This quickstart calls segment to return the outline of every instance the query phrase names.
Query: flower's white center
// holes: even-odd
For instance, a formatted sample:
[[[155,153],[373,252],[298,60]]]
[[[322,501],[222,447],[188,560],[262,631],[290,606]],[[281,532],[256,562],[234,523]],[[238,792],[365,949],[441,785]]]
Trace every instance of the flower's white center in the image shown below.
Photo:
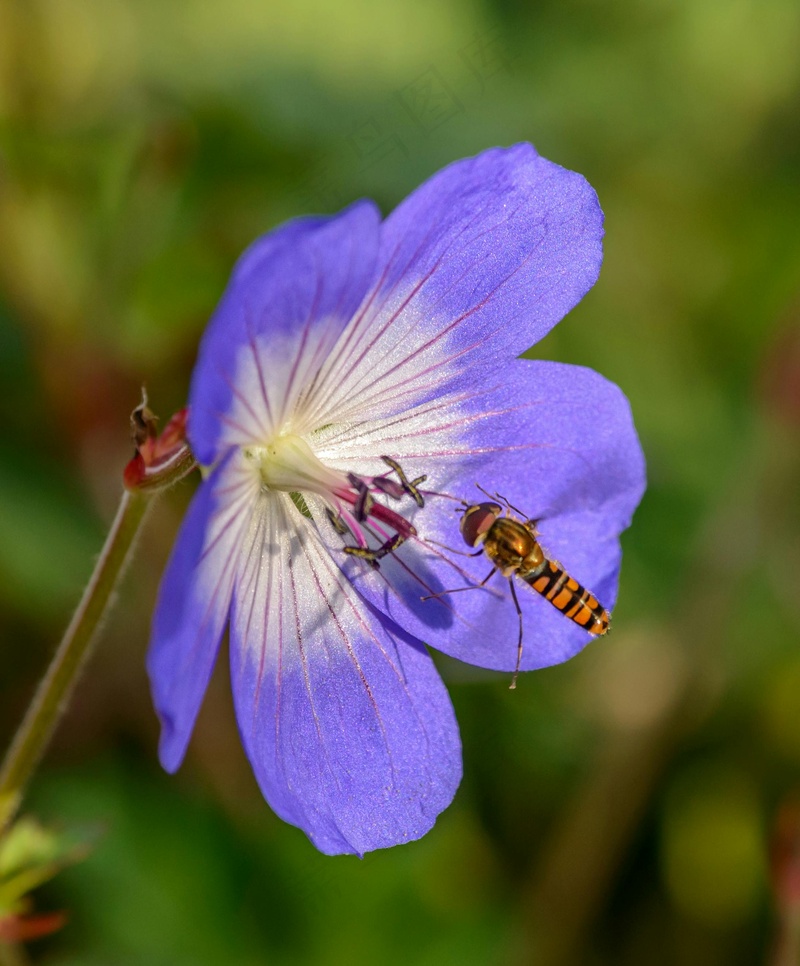
[[[294,434],[285,434],[277,437],[265,445],[252,445],[243,448],[244,457],[253,464],[260,476],[262,484],[266,489],[290,492],[310,491],[327,496],[333,491],[348,487],[348,481],[343,474],[329,468],[318,459],[309,445],[302,437]]]

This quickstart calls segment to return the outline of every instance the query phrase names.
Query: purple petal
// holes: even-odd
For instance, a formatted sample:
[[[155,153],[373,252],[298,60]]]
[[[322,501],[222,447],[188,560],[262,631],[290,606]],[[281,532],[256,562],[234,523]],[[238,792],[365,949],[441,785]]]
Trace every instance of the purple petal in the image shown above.
[[[155,706],[162,724],[159,754],[164,769],[175,771],[182,761],[213,667],[228,614],[242,535],[247,525],[254,494],[252,474],[243,475],[233,454],[200,486],[184,519],[161,583],[154,617],[147,663]]]
[[[378,242],[379,215],[373,203],[362,200],[335,217],[302,219],[286,224],[253,244],[242,256],[202,340],[191,387],[189,433],[193,451],[200,462],[210,466],[229,444],[242,445],[265,439],[279,431],[302,391],[308,391],[311,381],[363,297],[372,277]]]
[[[424,647],[369,610],[342,575],[308,523],[285,497],[262,501],[259,525],[251,534],[246,563],[238,578],[231,629],[232,683],[242,739],[265,797],[279,816],[303,829],[321,851],[331,854],[364,852],[418,838],[431,828],[437,816],[451,801],[461,776],[459,733],[447,693]]]
[[[471,385],[538,341],[580,300],[597,279],[602,256],[602,213],[592,187],[580,176],[539,157],[531,144],[521,144],[509,149],[492,149],[476,157],[454,163],[431,178],[395,210],[383,224],[375,284],[325,370],[331,407],[344,408],[356,400],[361,409],[396,413],[398,401],[406,406],[460,385]]]
[[[610,610],[615,601],[620,560],[619,535],[628,525],[645,487],[644,462],[626,399],[617,387],[589,369],[549,362],[517,360],[504,366],[502,383],[491,390],[450,397],[391,421],[382,429],[381,446],[400,462],[409,477],[427,473],[426,487],[475,504],[490,499],[475,486],[504,495],[527,516],[538,520],[541,545]],[[420,541],[383,560],[378,574],[356,560],[336,558],[359,590],[374,606],[421,639],[451,655],[478,666],[509,670],[515,666],[518,623],[506,580],[495,574],[485,590],[472,590],[423,602],[420,596],[480,582],[492,567],[485,554],[471,560],[459,530],[458,502],[430,496],[423,511],[410,508]],[[517,581],[526,634],[522,668],[544,667],[568,659],[592,638],[527,586]],[[367,473],[381,472],[379,461],[369,461],[360,441],[339,437],[336,448],[343,469]],[[333,549],[337,545],[331,529],[321,528]]]

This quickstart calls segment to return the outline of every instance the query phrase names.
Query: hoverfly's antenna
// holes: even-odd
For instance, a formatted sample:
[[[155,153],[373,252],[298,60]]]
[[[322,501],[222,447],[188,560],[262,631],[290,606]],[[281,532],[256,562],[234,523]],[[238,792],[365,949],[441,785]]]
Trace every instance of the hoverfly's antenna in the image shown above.
[[[506,508],[518,514],[523,519],[527,519],[525,513],[519,508],[514,505],[504,496],[497,492],[491,493],[478,484],[475,485],[487,496],[504,504]]]
[[[506,505],[506,507],[518,514],[519,514],[522,519],[527,519],[526,514],[520,509],[514,505],[504,496],[498,493],[495,493],[495,497],[500,501]]]
[[[483,494],[493,500],[496,496],[496,494],[492,494],[479,484],[476,483],[475,485]]]

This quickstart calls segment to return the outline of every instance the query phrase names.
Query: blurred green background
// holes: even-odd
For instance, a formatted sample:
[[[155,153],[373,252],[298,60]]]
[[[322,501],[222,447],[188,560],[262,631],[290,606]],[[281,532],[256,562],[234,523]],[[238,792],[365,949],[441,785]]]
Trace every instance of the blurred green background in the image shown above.
[[[192,486],[184,484],[154,511],[100,647],[32,789],[28,809],[51,824],[100,830],[93,854],[38,893],[38,908],[68,910],[68,926],[26,950],[32,962],[63,966],[187,966],[287,964],[726,964],[779,963],[773,944],[797,897],[776,885],[769,858],[779,813],[786,856],[800,840],[791,804],[800,785],[800,10],[796,0],[545,0],[537,2],[310,0],[0,0],[0,735],[10,736],[89,573],[119,495],[121,470],[129,455],[128,416],[144,383],[164,419],[184,403],[197,341],[237,255],[257,235],[299,212],[332,211],[365,194],[388,210],[442,164],[493,145],[531,139],[544,155],[589,177],[606,212],[606,257],[599,284],[535,354],[592,366],[619,384],[630,398],[649,464],[650,488],[628,534],[614,633],[565,666],[525,676],[512,694],[507,679],[441,660],[462,729],[466,775],[455,802],[423,841],[358,858],[324,858],[263,804],[237,740],[224,666],[212,683],[185,766],[175,778],[161,772],[143,661],[156,585]]]

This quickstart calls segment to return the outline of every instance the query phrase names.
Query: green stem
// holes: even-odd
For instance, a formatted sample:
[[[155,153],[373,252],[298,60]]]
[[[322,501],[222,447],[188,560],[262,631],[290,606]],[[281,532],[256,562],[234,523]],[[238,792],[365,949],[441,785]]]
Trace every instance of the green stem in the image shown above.
[[[0,771],[0,833],[9,824],[19,808],[25,788],[35,769],[67,704],[82,667],[96,638],[96,633],[109,604],[111,596],[123,572],[139,529],[152,498],[141,493],[125,490],[114,521],[84,595],[20,726],[9,749]]]

